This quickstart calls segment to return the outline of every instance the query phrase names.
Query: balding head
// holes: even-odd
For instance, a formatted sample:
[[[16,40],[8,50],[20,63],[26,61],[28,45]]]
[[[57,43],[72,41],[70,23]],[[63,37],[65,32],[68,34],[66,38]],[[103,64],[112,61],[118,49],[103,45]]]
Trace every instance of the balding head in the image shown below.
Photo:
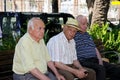
[[[28,23],[27,30],[27,31],[30,35],[35,41],[39,42],[39,40],[43,38],[44,34],[45,25],[43,21],[39,18],[33,17],[35,18],[30,19]]]
[[[86,16],[80,15],[79,14],[76,18],[76,20],[77,20],[79,25],[80,31],[85,32],[86,32],[87,26],[87,20]]]
[[[81,24],[83,20],[87,20],[86,16],[80,15],[79,14],[76,18],[77,22],[78,20],[79,26]]]
[[[31,29],[34,29],[35,26],[34,26],[39,20],[40,24],[44,24],[42,20],[41,19],[37,17],[35,17],[31,18],[28,22],[27,27],[27,33],[31,27]]]

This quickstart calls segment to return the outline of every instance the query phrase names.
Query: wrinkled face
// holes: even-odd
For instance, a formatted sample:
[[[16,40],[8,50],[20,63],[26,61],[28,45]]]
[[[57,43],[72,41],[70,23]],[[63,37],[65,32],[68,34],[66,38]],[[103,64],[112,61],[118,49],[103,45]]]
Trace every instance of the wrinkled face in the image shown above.
[[[83,32],[86,32],[87,28],[87,20],[84,16],[81,21],[79,21],[80,30]]]
[[[43,38],[44,34],[45,27],[44,23],[40,20],[34,20],[34,24],[32,25],[34,25],[34,29],[30,29],[30,33],[35,40],[38,41]]]
[[[64,30],[64,33],[67,39],[69,40],[73,39],[77,31],[77,29],[69,26],[65,26],[63,32]]]

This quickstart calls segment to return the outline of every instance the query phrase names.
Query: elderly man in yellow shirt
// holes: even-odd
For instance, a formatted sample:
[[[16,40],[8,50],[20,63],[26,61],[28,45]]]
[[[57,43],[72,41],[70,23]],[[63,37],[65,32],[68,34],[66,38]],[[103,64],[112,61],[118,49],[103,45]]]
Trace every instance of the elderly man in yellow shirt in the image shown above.
[[[44,33],[45,25],[41,19],[39,18],[33,17],[35,18],[30,19],[27,26],[27,31],[24,36],[20,39],[16,46],[15,51],[13,62],[13,73],[14,71],[13,78],[15,80],[65,80],[64,77],[59,74],[56,69],[52,61],[51,62],[50,54],[49,56],[48,51],[46,47],[43,39]],[[50,72],[48,71],[47,66],[52,70],[55,75],[55,76]]]

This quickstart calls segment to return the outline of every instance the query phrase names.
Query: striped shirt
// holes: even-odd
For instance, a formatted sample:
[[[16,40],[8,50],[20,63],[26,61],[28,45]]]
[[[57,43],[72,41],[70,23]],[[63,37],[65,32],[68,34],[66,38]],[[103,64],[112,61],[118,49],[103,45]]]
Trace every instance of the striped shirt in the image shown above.
[[[78,60],[82,60],[94,57],[97,57],[95,47],[96,47],[94,43],[92,38],[91,37],[87,32],[83,33],[77,32],[74,39],[76,44],[76,48]]]
[[[73,61],[76,60],[77,60],[76,50],[75,47],[75,43],[74,39],[73,39],[68,42],[68,41],[65,36],[63,32],[62,32],[57,35],[53,37],[48,41],[47,46],[50,56],[51,54],[52,60],[52,61],[61,62],[65,64],[73,64]]]

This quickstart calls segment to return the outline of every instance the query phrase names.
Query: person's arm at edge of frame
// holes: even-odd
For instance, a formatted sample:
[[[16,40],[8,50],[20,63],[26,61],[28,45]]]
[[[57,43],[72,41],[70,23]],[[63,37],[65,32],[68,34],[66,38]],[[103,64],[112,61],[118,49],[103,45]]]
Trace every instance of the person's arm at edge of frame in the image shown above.
[[[34,76],[40,80],[50,80],[47,76],[42,73],[36,68],[33,69],[29,72]]]
[[[100,53],[97,48],[95,48],[96,50],[97,57],[99,61],[99,64],[102,65],[103,65],[102,57],[101,57]]]
[[[53,71],[56,76],[58,80],[65,80],[65,78],[61,75],[60,75],[55,67],[54,62],[53,61],[49,61],[47,64],[49,68]]]

